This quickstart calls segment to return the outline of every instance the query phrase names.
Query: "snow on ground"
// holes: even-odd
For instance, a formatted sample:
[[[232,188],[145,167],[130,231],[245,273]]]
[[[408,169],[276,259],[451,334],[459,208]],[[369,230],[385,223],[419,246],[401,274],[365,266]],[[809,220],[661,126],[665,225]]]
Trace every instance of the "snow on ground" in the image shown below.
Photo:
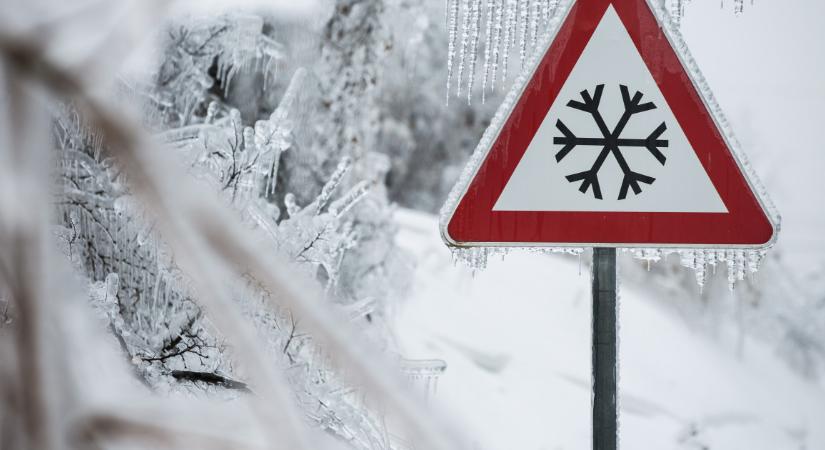
[[[400,346],[408,358],[442,358],[449,364],[433,400],[451,411],[480,449],[503,450],[539,450],[586,449],[590,447],[590,320],[589,269],[574,257],[514,253],[473,276],[463,265],[454,266],[438,235],[436,217],[403,210],[396,215],[401,227],[397,242],[419,260],[410,298],[397,316],[397,330]],[[660,305],[666,298],[655,298],[642,287],[623,284],[620,293],[620,441],[624,449],[798,450],[803,449],[825,449],[825,387],[801,379],[762,346],[751,342],[740,359],[735,352],[688,328],[683,321]]]

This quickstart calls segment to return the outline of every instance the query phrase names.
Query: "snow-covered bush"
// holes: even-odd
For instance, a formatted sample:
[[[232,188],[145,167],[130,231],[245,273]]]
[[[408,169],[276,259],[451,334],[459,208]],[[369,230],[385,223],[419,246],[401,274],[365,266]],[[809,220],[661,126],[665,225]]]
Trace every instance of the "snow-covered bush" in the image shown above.
[[[383,2],[339,0],[323,31],[320,62],[306,69],[291,67],[285,59],[289,44],[275,41],[261,16],[235,13],[221,16],[179,19],[170,25],[155,71],[148,76],[128,79],[121,89],[124,98],[141,103],[146,122],[156,133],[156,139],[178,154],[204,188],[218,194],[253,228],[262,232],[278,250],[321,286],[329,304],[336,304],[379,346],[396,355],[385,319],[394,302],[402,300],[413,264],[394,244],[395,225],[384,182],[389,166],[388,157],[376,151],[379,112],[375,98],[382,56],[392,45],[383,25]],[[59,230],[66,256],[89,277],[92,303],[105,319],[139,378],[149,386],[161,391],[248,391],[244,370],[234,363],[233,352],[196,301],[197,294],[147,213],[131,193],[129,179],[102,144],[99,131],[87,127],[71,104],[60,108],[54,121],[61,181],[58,192]],[[355,448],[391,448],[382,418],[367,407],[357,390],[347,384],[327,361],[324,348],[317,345],[288,309],[272,311],[267,297],[273,295],[251,278],[238,280],[231,288],[232,296],[256,327],[257,336],[288,376],[288,380],[307,418]],[[443,366],[407,361],[405,372],[414,377],[435,377]],[[288,75],[288,83],[275,79]]]

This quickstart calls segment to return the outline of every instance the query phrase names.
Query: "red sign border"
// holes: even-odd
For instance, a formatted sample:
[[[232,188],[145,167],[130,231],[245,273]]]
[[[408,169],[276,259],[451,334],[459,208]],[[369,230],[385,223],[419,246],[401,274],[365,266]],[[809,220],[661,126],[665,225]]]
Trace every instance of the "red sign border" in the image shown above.
[[[440,229],[444,242],[453,247],[610,247],[633,248],[700,248],[753,249],[770,247],[775,243],[779,229],[778,216],[755,188],[756,175],[747,170],[742,161],[743,157],[729,128],[720,126],[725,120],[718,109],[709,88],[700,86],[694,74],[700,74],[678,31],[674,29],[666,15],[648,0],[571,0],[566,4],[554,30],[545,38],[542,51],[535,54],[528,76],[520,78],[497,112],[494,121],[486,131],[463,175],[452,191],[442,211]],[[536,82],[538,68],[551,63],[548,58],[556,58],[554,62],[566,72],[552,83],[556,85],[547,109],[554,100],[606,10],[612,4],[622,20],[630,12],[635,12],[640,21],[654,19],[648,26],[655,25],[660,39],[665,37],[673,55],[665,54],[663,59],[669,58],[679,64],[680,72],[689,79],[693,98],[687,100],[699,100],[706,113],[712,120],[712,129],[730,157],[738,174],[745,183],[752,205],[758,207],[758,214],[749,210],[751,220],[756,216],[762,219],[761,230],[751,233],[729,230],[728,235],[737,237],[729,242],[718,243],[704,242],[694,239],[690,242],[681,242],[678,236],[658,242],[635,242],[613,239],[609,242],[595,243],[582,240],[548,242],[544,240],[503,240],[491,241],[454,239],[450,232],[453,219],[464,214],[463,220],[473,219],[466,212],[463,201],[480,171],[484,171],[492,151],[502,141],[502,130],[508,126],[514,110],[522,104],[525,92]],[[650,226],[650,217],[679,224],[687,218],[700,226],[705,221],[705,232],[711,235],[718,231],[722,216],[733,217],[729,199],[723,198],[729,213],[669,213],[514,211],[492,211],[492,207],[528,146],[524,144],[522,150],[508,156],[506,175],[495,190],[494,197],[486,196],[487,208],[476,209],[475,214],[499,214],[530,217],[539,222],[555,220],[558,228],[573,234],[580,231],[582,221],[599,222],[600,227],[610,229],[609,222],[619,220],[634,222],[634,226]],[[570,17],[588,13],[596,20],[588,29],[573,30],[576,21]],[[646,63],[645,52],[640,43],[643,37],[632,27],[626,27]],[[697,152],[703,165],[720,194],[713,170],[719,163],[709,169],[708,162]],[[516,220],[509,220],[509,230],[498,230],[500,234],[518,233]],[[768,226],[770,231],[768,239],[759,238],[753,243],[754,235],[765,236]],[[566,35],[566,42],[557,44],[558,35]],[[641,7],[647,8],[647,18],[637,10]],[[652,72],[657,83],[662,88],[662,79]],[[678,107],[671,106],[679,121]],[[566,54],[554,46],[565,46]],[[578,33],[575,41],[570,40],[574,31]],[[706,159],[716,153],[707,152]],[[671,97],[662,89],[666,98]]]

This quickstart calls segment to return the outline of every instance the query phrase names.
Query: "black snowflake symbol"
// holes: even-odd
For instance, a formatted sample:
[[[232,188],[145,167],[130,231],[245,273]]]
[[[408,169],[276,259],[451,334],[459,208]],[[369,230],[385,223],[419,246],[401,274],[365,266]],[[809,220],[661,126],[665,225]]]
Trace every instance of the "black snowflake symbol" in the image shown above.
[[[665,155],[660,151],[660,147],[668,147],[668,140],[658,139],[667,128],[663,121],[646,139],[627,139],[620,137],[631,116],[657,108],[652,102],[640,103],[644,94],[637,91],[631,99],[627,86],[620,85],[624,111],[611,133],[598,109],[604,88],[603,84],[596,86],[593,97],[587,90],[579,92],[583,101],[571,100],[566,106],[591,114],[603,137],[593,138],[582,138],[575,136],[561,120],[557,120],[556,127],[564,136],[554,138],[554,144],[564,145],[562,149],[556,153],[555,158],[558,163],[577,146],[600,146],[602,150],[589,170],[565,176],[569,182],[582,181],[578,191],[585,193],[592,187],[594,198],[602,199],[601,189],[599,184],[598,173],[607,156],[612,153],[623,173],[623,179],[618,199],[622,200],[626,198],[628,189],[632,188],[634,193],[638,195],[642,190],[639,183],[652,184],[656,178],[632,171],[622,153],[622,147],[644,147],[664,166],[666,159]]]

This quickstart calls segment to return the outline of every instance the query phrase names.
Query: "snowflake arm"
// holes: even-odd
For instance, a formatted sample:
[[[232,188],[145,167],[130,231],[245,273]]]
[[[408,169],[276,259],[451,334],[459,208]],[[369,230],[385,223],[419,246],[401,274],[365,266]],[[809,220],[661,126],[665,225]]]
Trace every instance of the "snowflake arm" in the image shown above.
[[[611,150],[624,175],[618,198],[620,200],[626,199],[628,188],[632,188],[635,194],[637,195],[642,192],[639,183],[652,184],[655,180],[655,178],[639,173],[632,171],[618,147],[612,147]]]
[[[668,140],[662,140],[658,138],[667,130],[667,125],[663,122],[649,135],[644,144],[647,149],[657,160],[660,164],[664,165],[666,161],[666,157],[659,149],[659,147],[668,147],[669,143]],[[619,146],[623,145],[621,140],[619,140]]]
[[[593,165],[591,169],[566,176],[567,180],[572,183],[578,181],[582,182],[579,188],[579,192],[586,193],[589,188],[592,188],[594,197],[600,200],[602,199],[602,195],[598,178],[598,173],[603,163],[611,152],[611,148],[605,147],[600,153]]]
[[[591,97],[588,91],[584,90],[580,92],[583,102],[572,100],[568,102],[567,106],[591,114],[604,137],[610,136],[609,130],[599,110],[599,108],[604,88],[604,84],[596,85],[593,96]]]
[[[620,85],[620,89],[625,109],[625,114],[629,116],[657,108],[653,102],[649,102],[641,104],[640,102],[644,95],[641,92],[637,91],[631,99],[628,88],[624,85]]]

